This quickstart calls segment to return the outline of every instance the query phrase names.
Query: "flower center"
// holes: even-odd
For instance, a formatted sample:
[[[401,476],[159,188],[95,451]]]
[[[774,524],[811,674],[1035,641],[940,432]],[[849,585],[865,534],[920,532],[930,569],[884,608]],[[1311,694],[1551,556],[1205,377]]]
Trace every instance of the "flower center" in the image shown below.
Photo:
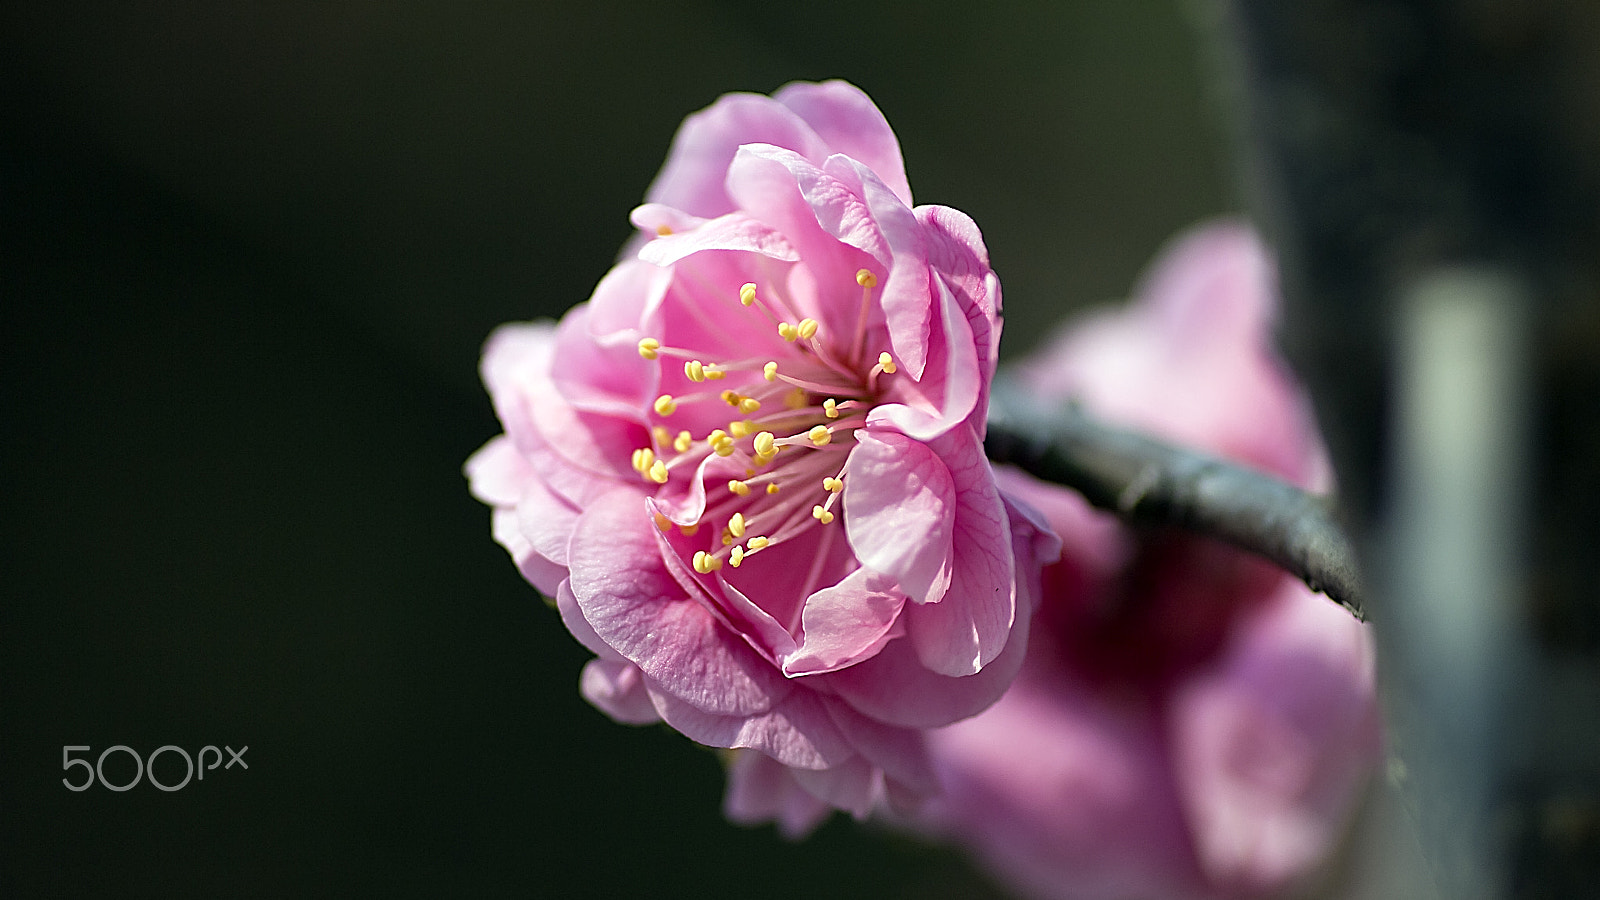
[[[720,360],[692,347],[673,347],[654,337],[638,341],[639,354],[647,360],[682,360],[683,375],[696,391],[658,396],[649,408],[651,443],[633,451],[632,466],[663,498],[676,479],[692,479],[704,472],[706,500],[698,519],[684,524],[657,511],[654,522],[663,533],[695,537],[704,525],[712,526],[689,558],[695,572],[706,576],[727,565],[737,568],[766,551],[837,522],[839,500],[848,478],[849,439],[879,401],[885,378],[898,369],[889,351],[866,356],[866,341],[877,276],[862,268],[854,278],[862,298],[853,331],[833,335],[814,318],[796,316],[779,291],[769,294],[754,282],[741,285],[731,315],[763,315],[771,320],[782,343],[771,356]],[[704,435],[673,425],[686,407],[703,411],[706,404],[725,412],[728,417]],[[820,566],[814,566],[809,581],[816,581]],[[806,585],[802,597],[815,587]]]

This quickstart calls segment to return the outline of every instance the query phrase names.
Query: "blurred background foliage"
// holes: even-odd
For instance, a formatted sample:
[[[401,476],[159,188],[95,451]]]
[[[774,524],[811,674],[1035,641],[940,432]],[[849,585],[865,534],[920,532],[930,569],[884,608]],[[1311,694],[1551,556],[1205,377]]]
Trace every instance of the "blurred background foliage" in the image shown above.
[[[1070,308],[1120,298],[1161,242],[1198,218],[1237,207],[1221,110],[1187,6],[1169,2],[643,3],[93,3],[62,0],[0,11],[0,280],[6,501],[0,641],[0,892],[7,896],[437,895],[963,897],[995,895],[958,856],[839,818],[802,845],[720,820],[721,771],[714,755],[663,729],[617,727],[577,697],[576,676],[586,655],[488,537],[488,511],[467,496],[460,463],[498,429],[476,377],[477,350],[496,323],[558,314],[586,296],[611,263],[680,119],[728,90],[771,91],[789,80],[846,77],[870,93],[898,131],[917,200],[958,206],[980,223],[1007,292],[1006,354],[1025,352]],[[60,783],[64,746],[248,746],[249,771],[219,770],[179,791],[70,792]]]

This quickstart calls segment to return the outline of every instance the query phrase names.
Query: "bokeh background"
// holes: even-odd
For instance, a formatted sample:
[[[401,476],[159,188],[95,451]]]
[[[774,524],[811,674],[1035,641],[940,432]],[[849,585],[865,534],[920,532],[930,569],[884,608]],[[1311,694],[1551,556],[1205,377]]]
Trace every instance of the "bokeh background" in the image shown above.
[[[1238,207],[1225,113],[1201,39],[1200,5],[1119,0],[998,4],[919,2],[322,3],[52,2],[0,11],[0,315],[5,503],[0,612],[0,896],[387,896],[999,897],[960,856],[838,817],[804,844],[721,821],[718,759],[666,729],[615,726],[576,694],[584,652],[488,537],[488,512],[467,495],[460,463],[498,429],[475,373],[479,346],[498,322],[557,315],[587,295],[611,263],[680,119],[728,90],[769,91],[792,79],[847,78],[869,91],[898,131],[917,200],[961,207],[980,223],[1007,292],[1006,354],[1026,352],[1070,308],[1120,298],[1164,239],[1200,218]],[[177,791],[65,789],[61,747],[123,744],[146,755],[159,746],[248,745],[248,771],[219,769]],[[114,753],[105,771],[118,784],[133,776],[131,760]],[[171,784],[183,768],[168,754],[158,773]]]

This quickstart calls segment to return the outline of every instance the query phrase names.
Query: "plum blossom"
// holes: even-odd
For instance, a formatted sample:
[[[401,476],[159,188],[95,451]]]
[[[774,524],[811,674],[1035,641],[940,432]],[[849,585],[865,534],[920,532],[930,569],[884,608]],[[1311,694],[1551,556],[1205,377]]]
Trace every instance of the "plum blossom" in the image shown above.
[[[999,876],[1029,895],[1044,898],[1217,898],[1261,895],[1295,883],[1330,852],[1380,750],[1371,640],[1363,626],[1334,604],[1263,561],[1195,536],[1130,531],[1071,492],[1001,469],[1002,484],[1041,510],[1065,543],[1060,561],[1046,568],[1027,661],[1009,692],[987,712],[931,734],[931,753],[948,794],[924,810],[918,824],[967,843]],[[1125,310],[1099,314],[1062,334],[1016,372],[1023,384],[1050,399],[1077,400],[1099,418],[1240,461],[1307,487],[1326,490],[1331,478],[1302,394],[1268,347],[1275,288],[1267,252],[1247,226],[1225,222],[1196,229],[1167,250]]]
[[[877,107],[855,86],[836,82],[788,85],[772,96],[730,93],[683,123],[662,170],[631,218],[639,232],[591,296],[556,323],[503,325],[486,344],[481,371],[503,428],[465,466],[474,495],[492,506],[492,531],[533,586],[553,598],[570,632],[596,655],[580,675],[582,696],[620,723],[664,722],[702,744],[733,750],[726,812],[740,822],[775,820],[790,834],[804,833],[835,807],[863,816],[883,799],[906,806],[935,790],[922,732],[979,712],[1001,694],[1021,663],[1040,561],[1056,553],[1054,539],[1001,492],[981,446],[1000,330],[1000,288],[978,230],[968,216],[944,206],[912,206],[897,141]]]

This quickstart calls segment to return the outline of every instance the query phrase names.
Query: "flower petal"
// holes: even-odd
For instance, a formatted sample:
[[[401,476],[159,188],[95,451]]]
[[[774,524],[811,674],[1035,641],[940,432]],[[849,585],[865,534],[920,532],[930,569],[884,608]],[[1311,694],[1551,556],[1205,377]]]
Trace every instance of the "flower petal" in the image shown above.
[[[609,493],[589,506],[578,519],[569,548],[571,589],[584,616],[599,638],[635,664],[663,691],[713,716],[748,716],[768,710],[791,691],[791,684],[735,634],[720,626],[711,613],[684,593],[663,563],[642,495],[626,489]]]
[[[971,675],[981,670],[1002,652],[1012,631],[1016,609],[1015,560],[1007,515],[982,446],[970,428],[963,425],[929,444],[945,463],[954,484],[956,503],[952,539],[952,572],[949,590],[940,602],[914,606],[906,611],[909,635],[923,664],[937,673],[954,676]]]
[[[631,663],[595,659],[586,664],[580,677],[580,691],[586,700],[616,721],[624,724],[641,725],[656,723],[660,718],[652,704],[639,669]]]
[[[834,80],[821,83],[790,83],[775,93],[774,98],[804,119],[833,152],[846,154],[870,167],[896,195],[902,204],[911,206],[912,198],[898,141],[882,113],[860,89],[845,81]]]
[[[977,714],[998,700],[1015,678],[1025,659],[1033,612],[1038,596],[1037,573],[1042,562],[1054,558],[1059,543],[1051,533],[1039,531],[1017,506],[1006,503],[1018,571],[1033,574],[1018,579],[1015,623],[1003,652],[976,674],[957,678],[932,672],[921,664],[910,639],[893,640],[875,656],[843,670],[820,676],[827,688],[848,702],[852,708],[881,723],[908,728],[935,728]]]
[[[806,599],[802,619],[803,636],[801,644],[782,661],[782,672],[792,677],[836,670],[856,663],[876,653],[893,635],[893,630],[906,598],[898,589],[893,577],[862,568],[833,586],[817,590]]]
[[[728,785],[723,804],[724,815],[734,823],[752,825],[775,820],[781,834],[790,839],[805,837],[831,813],[830,807],[801,787],[794,778],[794,771],[760,752],[744,750],[736,751],[728,772]]]
[[[812,691],[794,691],[764,712],[750,715],[718,715],[686,702],[647,679],[646,685],[656,709],[667,723],[690,738],[708,746],[733,749],[742,748],[759,751],[788,766],[805,769],[822,769],[841,764],[855,756],[855,750],[823,709],[824,700]]]
[[[845,525],[850,545],[863,566],[892,577],[909,598],[920,605],[944,598],[952,577],[953,556],[952,539],[957,502],[956,487],[946,464],[929,446],[893,431],[867,427],[856,431],[858,444],[850,453],[844,498]]]
[[[707,222],[693,230],[655,238],[640,250],[639,259],[653,265],[666,267],[696,253],[714,250],[739,251],[753,253],[776,260],[791,262],[800,260],[799,255],[780,232],[741,213],[730,213]]]
[[[687,117],[675,136],[667,160],[647,192],[647,199],[705,218],[716,218],[737,208],[724,189],[724,178],[738,148],[743,144],[766,143],[789,148],[820,161],[829,153],[825,143],[800,116],[783,104],[762,94],[736,93],[724,95],[707,108]]]

